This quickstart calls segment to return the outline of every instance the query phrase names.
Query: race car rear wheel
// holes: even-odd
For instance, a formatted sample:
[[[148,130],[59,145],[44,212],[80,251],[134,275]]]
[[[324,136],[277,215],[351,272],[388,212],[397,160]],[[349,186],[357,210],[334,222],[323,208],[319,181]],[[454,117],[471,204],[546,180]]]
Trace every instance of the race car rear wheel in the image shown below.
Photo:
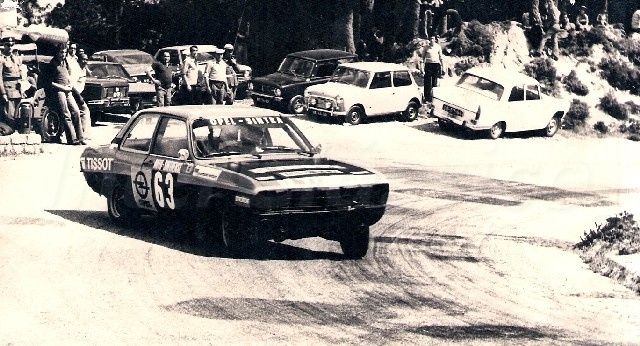
[[[353,226],[344,231],[339,242],[344,255],[347,259],[361,259],[366,255],[369,245],[369,226],[361,225]]]
[[[113,222],[121,226],[129,227],[135,224],[140,219],[140,214],[137,210],[126,205],[125,198],[125,190],[121,185],[116,183],[109,191],[107,195],[107,199],[108,213]]]

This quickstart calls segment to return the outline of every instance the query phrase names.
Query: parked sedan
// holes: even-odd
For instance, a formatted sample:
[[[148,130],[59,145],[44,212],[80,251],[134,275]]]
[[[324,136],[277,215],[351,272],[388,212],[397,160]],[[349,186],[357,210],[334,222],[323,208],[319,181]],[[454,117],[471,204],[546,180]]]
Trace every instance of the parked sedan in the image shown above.
[[[121,64],[133,80],[129,86],[131,97],[130,103],[132,113],[143,108],[151,107],[156,105],[155,96],[155,86],[146,74],[154,60],[150,54],[136,49],[121,49],[119,50],[106,50],[96,52],[89,57],[89,60],[97,61],[112,62]]]
[[[354,125],[359,124],[364,118],[389,114],[400,114],[402,119],[406,121],[414,121],[418,116],[418,111],[421,106],[422,90],[416,83],[411,73],[407,67],[399,64],[376,62],[342,63],[335,71],[327,83],[309,87],[305,92],[305,104],[309,114],[346,121]]]
[[[465,72],[454,86],[434,88],[432,115],[438,118],[439,126],[446,130],[457,127],[473,131],[487,131],[490,138],[497,139],[505,133],[535,130],[540,130],[546,136],[551,137],[557,132],[563,117],[570,107],[569,102],[545,95],[541,91],[539,83],[536,79],[515,71],[494,67],[490,68],[473,68]]]
[[[369,169],[323,157],[291,120],[275,111],[239,105],[225,107],[192,105],[152,108],[139,111],[123,127],[109,145],[86,148],[80,158],[80,167],[89,186],[96,192],[107,197],[108,214],[115,223],[126,226],[139,219],[142,214],[179,218],[185,222],[184,227],[206,246],[209,240],[217,240],[230,254],[244,254],[246,250],[262,251],[267,240],[279,241],[317,236],[339,242],[346,258],[361,258],[366,254],[369,242],[369,227],[381,219],[384,213],[390,185],[383,176]]]

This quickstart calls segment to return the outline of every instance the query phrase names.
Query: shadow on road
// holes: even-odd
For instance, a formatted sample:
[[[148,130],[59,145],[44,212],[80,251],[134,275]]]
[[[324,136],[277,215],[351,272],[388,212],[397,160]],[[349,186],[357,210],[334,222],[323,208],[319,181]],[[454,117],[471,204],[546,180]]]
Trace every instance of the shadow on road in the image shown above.
[[[479,324],[481,325],[459,326],[436,325],[432,326],[423,326],[416,328],[413,332],[419,334],[441,339],[456,340],[491,339],[505,340],[520,339],[532,340],[546,338],[556,338],[557,334],[544,332],[540,329],[508,325],[501,325]]]
[[[211,257],[246,259],[273,260],[341,260],[345,257],[339,253],[312,250],[281,243],[271,242],[265,242],[261,248],[255,251],[232,256],[226,253],[220,244],[214,242],[203,244],[191,236],[187,236],[183,226],[177,221],[172,219],[144,216],[138,224],[130,228],[120,227],[112,222],[106,211],[56,210],[45,210],[51,214],[56,215],[73,222],[119,235],[154,244],[179,251],[185,252],[200,256]]]

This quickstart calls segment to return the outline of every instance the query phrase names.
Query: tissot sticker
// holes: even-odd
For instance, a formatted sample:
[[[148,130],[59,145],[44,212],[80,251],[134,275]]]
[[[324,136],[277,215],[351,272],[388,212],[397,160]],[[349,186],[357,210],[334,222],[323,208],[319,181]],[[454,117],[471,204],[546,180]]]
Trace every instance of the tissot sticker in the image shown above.
[[[111,171],[113,158],[86,157],[82,157],[80,160],[80,163],[82,170],[105,171]]]
[[[222,170],[219,169],[214,167],[202,166],[195,166],[193,175],[195,176],[211,178],[212,179],[217,180],[222,171]]]

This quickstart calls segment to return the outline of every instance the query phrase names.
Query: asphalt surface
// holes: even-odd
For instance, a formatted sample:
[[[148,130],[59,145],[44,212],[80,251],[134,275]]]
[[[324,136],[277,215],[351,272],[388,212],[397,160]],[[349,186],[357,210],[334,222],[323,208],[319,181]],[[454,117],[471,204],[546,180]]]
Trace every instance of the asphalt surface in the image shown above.
[[[44,154],[0,159],[0,219],[0,343],[5,344],[418,344],[632,344],[640,341],[640,298],[630,290],[588,269],[571,247],[585,230],[619,211],[636,209],[640,188],[636,173],[640,165],[637,143],[614,139],[549,138],[521,135],[494,141],[441,132],[428,118],[409,124],[386,119],[356,126],[333,125],[300,116],[296,121],[314,143],[322,143],[324,156],[346,159],[378,169],[390,179],[392,190],[386,215],[371,230],[371,252],[362,260],[344,260],[337,243],[316,238],[270,244],[267,259],[227,258],[215,252],[206,254],[171,232],[172,223],[150,219],[137,229],[123,229],[112,224],[106,212],[106,200],[88,189],[80,173],[78,160],[82,147],[46,144]],[[91,144],[107,143],[120,125],[105,123],[93,129]]]

